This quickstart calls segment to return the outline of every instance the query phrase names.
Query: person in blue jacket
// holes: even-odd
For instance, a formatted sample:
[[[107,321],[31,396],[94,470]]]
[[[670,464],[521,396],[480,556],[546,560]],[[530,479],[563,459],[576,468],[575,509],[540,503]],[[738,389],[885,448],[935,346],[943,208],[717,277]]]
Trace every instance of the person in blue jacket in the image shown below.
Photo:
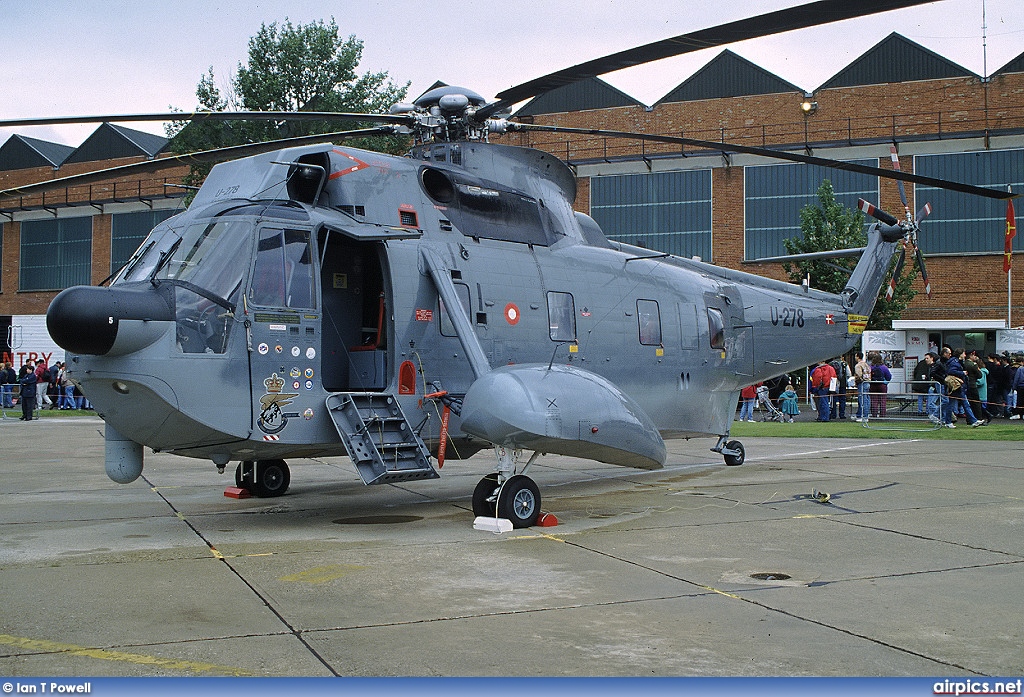
[[[34,362],[30,358],[23,366],[19,375],[20,393],[20,402],[22,407],[23,415],[19,420],[30,421],[33,417],[33,411],[36,401],[37,380]]]

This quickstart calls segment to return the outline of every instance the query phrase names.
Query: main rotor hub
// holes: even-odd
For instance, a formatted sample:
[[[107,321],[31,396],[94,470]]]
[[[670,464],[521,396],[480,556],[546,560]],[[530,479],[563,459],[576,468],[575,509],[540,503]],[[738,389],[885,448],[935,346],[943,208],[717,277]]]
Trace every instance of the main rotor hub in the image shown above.
[[[491,133],[502,133],[507,129],[507,122],[502,119],[487,119],[482,121],[474,117],[477,109],[488,103],[481,95],[465,88],[446,85],[429,90],[411,104],[403,103],[393,105],[389,111],[393,114],[408,114],[413,120],[408,132],[414,136],[417,144],[432,142],[448,142],[462,140],[484,140]]]

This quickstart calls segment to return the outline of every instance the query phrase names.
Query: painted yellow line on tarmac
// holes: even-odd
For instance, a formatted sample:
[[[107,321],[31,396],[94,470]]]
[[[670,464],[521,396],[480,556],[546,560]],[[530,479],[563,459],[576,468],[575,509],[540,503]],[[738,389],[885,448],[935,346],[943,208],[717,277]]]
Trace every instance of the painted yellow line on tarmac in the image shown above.
[[[153,656],[85,647],[69,644],[0,634],[0,644],[35,652],[48,653],[62,653],[101,660],[149,666],[157,668],[184,671],[195,673],[213,673],[231,676],[253,676],[250,672],[237,668],[207,663],[173,659],[166,659]]]

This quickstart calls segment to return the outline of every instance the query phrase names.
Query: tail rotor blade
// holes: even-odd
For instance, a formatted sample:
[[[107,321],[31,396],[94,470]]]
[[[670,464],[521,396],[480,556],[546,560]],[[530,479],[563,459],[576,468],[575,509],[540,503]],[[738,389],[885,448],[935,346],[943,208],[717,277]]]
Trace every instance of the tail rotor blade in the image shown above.
[[[893,165],[893,169],[896,171],[901,171],[898,153],[895,145],[891,145],[890,148],[891,158]],[[900,197],[905,209],[909,212],[909,206],[904,185],[901,179],[897,181]]]
[[[894,226],[899,223],[898,219],[863,199],[858,199],[858,208],[866,214],[887,225]]]
[[[905,262],[906,252],[906,248],[904,245],[900,250],[899,256],[892,276],[890,279],[885,295],[886,300],[890,301],[893,299],[897,283],[901,274]]]
[[[932,212],[932,208],[930,203],[925,203],[923,207],[918,211],[916,216],[916,220],[919,221],[928,216]]]
[[[916,261],[921,274],[922,280],[925,286],[926,297],[931,298],[931,287],[928,278],[923,254],[920,247],[915,247]]]

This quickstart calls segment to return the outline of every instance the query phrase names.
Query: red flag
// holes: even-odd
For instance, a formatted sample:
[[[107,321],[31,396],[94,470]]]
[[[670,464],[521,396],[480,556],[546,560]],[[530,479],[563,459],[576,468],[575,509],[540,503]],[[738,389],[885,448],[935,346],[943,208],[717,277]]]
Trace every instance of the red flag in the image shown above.
[[[1004,250],[1004,272],[1009,273],[1011,266],[1013,246],[1012,248],[1012,241],[1016,234],[1015,217],[1015,213],[1012,201],[1008,199],[1006,217],[1006,228]]]

